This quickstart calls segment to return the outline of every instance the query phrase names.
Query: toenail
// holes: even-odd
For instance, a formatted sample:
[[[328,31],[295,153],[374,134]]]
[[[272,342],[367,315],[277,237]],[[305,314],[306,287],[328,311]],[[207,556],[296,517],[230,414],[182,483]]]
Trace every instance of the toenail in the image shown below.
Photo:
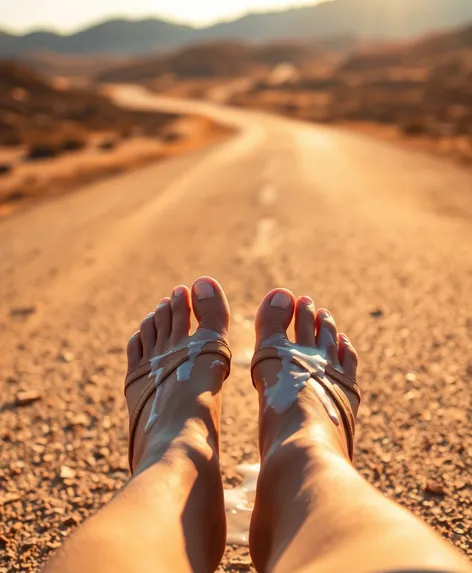
[[[284,310],[286,310],[290,307],[292,300],[292,299],[287,293],[283,292],[277,292],[273,297],[271,301],[271,306]]]
[[[343,339],[345,343],[350,344],[350,341],[346,334],[341,334],[341,338]]]
[[[302,296],[300,300],[303,305],[309,306],[314,305],[314,302],[310,297],[306,296]]]
[[[181,286],[179,286],[175,288],[173,292],[174,297],[178,297],[184,294],[184,290],[186,290]]]
[[[325,309],[324,309],[320,311],[320,317],[323,318],[327,319],[331,317],[331,315],[329,311]]]
[[[163,307],[167,305],[170,301],[170,299],[168,298],[164,298],[159,302],[158,307]]]
[[[198,300],[203,300],[208,299],[213,297],[215,293],[213,286],[209,282],[205,281],[200,281],[195,283],[194,288],[195,294]]]

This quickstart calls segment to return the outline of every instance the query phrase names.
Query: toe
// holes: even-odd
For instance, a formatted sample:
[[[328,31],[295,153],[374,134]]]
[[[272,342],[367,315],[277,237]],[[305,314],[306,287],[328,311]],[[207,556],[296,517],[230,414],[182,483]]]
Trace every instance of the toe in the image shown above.
[[[151,312],[142,322],[140,328],[140,338],[142,343],[143,351],[143,359],[148,360],[152,357],[157,337],[155,325],[154,321],[155,317],[155,313]]]
[[[268,294],[260,305],[256,318],[256,347],[259,347],[264,340],[275,334],[282,334],[286,335],[286,331],[291,322],[294,313],[295,303],[295,299],[293,293],[285,289],[275,289]]]
[[[210,277],[201,277],[193,284],[192,291],[192,302],[195,315],[199,323],[199,328],[208,329],[223,335],[227,334],[229,323],[229,305],[225,294],[220,284],[214,279]]]
[[[339,356],[339,360],[345,374],[350,377],[356,379],[357,377],[358,356],[356,351],[352,344],[348,338],[345,334],[340,334],[338,338]]]
[[[191,310],[190,303],[190,294],[189,289],[185,286],[179,286],[174,289],[171,300],[172,318],[172,325],[170,341],[172,345],[177,345],[181,340],[189,335],[190,327]]]
[[[313,347],[316,345],[315,334],[315,322],[316,318],[315,309],[315,305],[311,297],[299,297],[296,302],[295,319],[295,335],[297,344],[308,347]]]
[[[155,344],[155,351],[159,354],[166,350],[167,345],[168,346],[171,333],[172,322],[171,299],[168,296],[159,302],[155,312],[155,326],[157,334],[157,338]]]
[[[140,363],[143,357],[143,348],[140,336],[140,332],[136,332],[129,340],[127,348],[128,366],[128,370],[131,370],[137,367]]]
[[[329,358],[333,366],[338,366],[339,364],[337,341],[338,338],[336,325],[334,320],[329,311],[325,309],[318,310],[316,317],[316,341],[317,345]]]

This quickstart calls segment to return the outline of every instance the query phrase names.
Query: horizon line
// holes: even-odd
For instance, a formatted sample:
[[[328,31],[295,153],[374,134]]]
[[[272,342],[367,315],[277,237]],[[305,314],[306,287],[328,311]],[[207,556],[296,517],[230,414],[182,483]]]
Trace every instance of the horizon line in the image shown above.
[[[299,0],[288,6],[266,10],[262,9],[258,10],[242,11],[237,13],[233,16],[224,17],[210,20],[201,23],[191,22],[153,14],[138,16],[119,14],[111,14],[102,18],[94,19],[89,22],[67,29],[63,29],[38,25],[30,27],[18,28],[0,25],[0,31],[15,36],[23,36],[35,33],[50,33],[62,36],[70,36],[109,22],[116,21],[139,22],[155,20],[178,26],[188,27],[197,30],[208,28],[220,24],[232,22],[242,19],[249,16],[263,14],[272,14],[311,7],[337,0],[311,0],[307,2],[302,0]]]

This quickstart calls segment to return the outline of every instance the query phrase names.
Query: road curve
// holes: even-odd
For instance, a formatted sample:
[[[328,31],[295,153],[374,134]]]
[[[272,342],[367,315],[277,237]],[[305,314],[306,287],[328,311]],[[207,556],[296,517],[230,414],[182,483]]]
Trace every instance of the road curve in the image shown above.
[[[385,493],[419,514],[464,552],[470,551],[472,518],[470,505],[472,336],[472,173],[455,165],[356,133],[200,102],[171,101],[128,86],[114,95],[122,104],[204,114],[238,128],[237,135],[210,148],[94,184],[16,214],[0,223],[1,450],[0,493],[3,532],[9,540],[6,561],[10,571],[25,571],[43,561],[73,527],[111,497],[126,480],[126,414],[122,394],[126,339],[162,296],[168,295],[175,284],[190,283],[201,274],[212,274],[225,286],[233,312],[231,335],[235,353],[235,368],[225,390],[222,467],[227,486],[237,484],[236,464],[257,461],[255,397],[246,367],[253,342],[253,317],[259,301],[269,289],[282,285],[331,309],[341,330],[347,332],[359,351],[365,397],[359,418],[356,462],[362,474]],[[43,397],[27,407],[14,406],[19,390],[37,390]],[[221,571],[233,571],[232,561],[242,550],[228,549]],[[61,465],[74,469],[75,476],[65,480],[58,475]]]

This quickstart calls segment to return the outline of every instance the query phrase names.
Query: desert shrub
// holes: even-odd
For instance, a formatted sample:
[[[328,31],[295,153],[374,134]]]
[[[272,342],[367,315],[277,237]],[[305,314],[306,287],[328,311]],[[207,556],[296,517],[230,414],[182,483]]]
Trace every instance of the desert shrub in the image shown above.
[[[115,149],[118,145],[118,140],[109,138],[102,141],[98,144],[98,149],[102,151],[111,151]]]
[[[13,168],[13,166],[12,164],[4,163],[0,163],[0,176],[2,175],[6,175],[12,172]]]
[[[181,134],[176,131],[170,130],[163,132],[160,136],[163,142],[168,143],[174,143],[180,140],[182,136]]]
[[[428,132],[427,126],[423,118],[417,117],[415,118],[407,118],[400,122],[400,129],[403,134],[409,136],[420,135],[424,134]]]
[[[86,140],[78,137],[67,137],[61,142],[60,146],[62,151],[76,151],[81,150],[85,148],[87,144]]]
[[[57,142],[51,141],[45,141],[39,142],[32,143],[28,146],[25,158],[26,161],[35,161],[53,158],[58,156],[60,152],[60,146],[57,145]]]

